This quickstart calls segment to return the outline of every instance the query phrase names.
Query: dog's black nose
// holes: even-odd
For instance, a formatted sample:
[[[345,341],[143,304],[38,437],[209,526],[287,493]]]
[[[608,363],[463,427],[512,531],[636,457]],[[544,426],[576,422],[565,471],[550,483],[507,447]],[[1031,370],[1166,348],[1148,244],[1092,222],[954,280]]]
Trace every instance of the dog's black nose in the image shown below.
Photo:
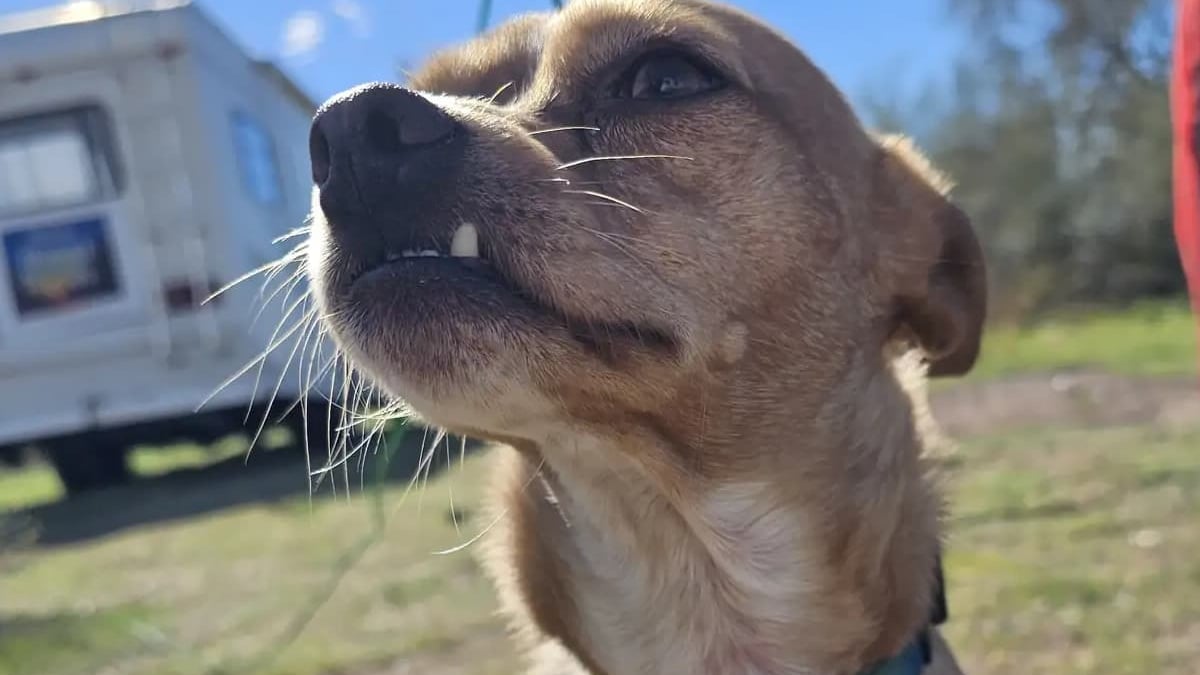
[[[461,146],[452,142],[464,132],[458,123],[424,96],[394,84],[374,83],[349,90],[327,101],[316,113],[310,131],[310,156],[313,181],[319,189],[322,208],[330,218],[379,214],[436,185],[456,166]]]

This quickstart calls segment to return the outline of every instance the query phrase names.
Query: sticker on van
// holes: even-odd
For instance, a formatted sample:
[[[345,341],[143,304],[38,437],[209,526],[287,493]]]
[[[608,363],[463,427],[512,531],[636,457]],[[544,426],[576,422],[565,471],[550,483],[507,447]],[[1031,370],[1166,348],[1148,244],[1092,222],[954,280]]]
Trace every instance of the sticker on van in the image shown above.
[[[7,232],[2,237],[16,309],[23,316],[62,309],[112,298],[119,292],[105,221],[99,217],[57,225],[28,227]]]

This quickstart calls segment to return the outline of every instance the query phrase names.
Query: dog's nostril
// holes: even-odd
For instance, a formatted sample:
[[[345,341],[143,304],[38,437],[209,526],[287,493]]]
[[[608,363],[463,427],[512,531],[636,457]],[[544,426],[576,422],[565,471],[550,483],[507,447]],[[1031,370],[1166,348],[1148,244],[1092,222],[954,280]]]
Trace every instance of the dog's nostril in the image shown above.
[[[418,186],[430,185],[446,177],[461,158],[466,139],[456,131],[459,123],[424,96],[395,85],[376,83],[346,91],[325,102],[314,115],[309,132],[309,150],[312,179],[317,189],[321,209],[330,217],[351,217],[377,210],[395,209],[407,203],[419,201]],[[464,138],[464,142],[451,144],[447,141]]]
[[[377,110],[372,110],[367,113],[365,123],[365,130],[368,142],[378,150],[385,152],[399,152],[402,148],[401,125],[383,111]]]
[[[328,141],[319,124],[314,124],[311,129],[309,142],[310,158],[313,183],[318,186],[324,185],[328,181],[331,170],[331,154]]]

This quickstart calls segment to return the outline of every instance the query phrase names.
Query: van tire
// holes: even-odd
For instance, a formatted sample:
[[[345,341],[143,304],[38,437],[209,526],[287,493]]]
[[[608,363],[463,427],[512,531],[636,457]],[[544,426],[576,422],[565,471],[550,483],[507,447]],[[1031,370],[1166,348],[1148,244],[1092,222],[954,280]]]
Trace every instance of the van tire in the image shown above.
[[[132,476],[127,459],[126,446],[98,437],[80,437],[53,442],[44,452],[56,471],[67,498],[129,482]]]
[[[23,465],[25,459],[23,449],[18,446],[6,446],[0,448],[0,465],[6,467],[15,469]]]

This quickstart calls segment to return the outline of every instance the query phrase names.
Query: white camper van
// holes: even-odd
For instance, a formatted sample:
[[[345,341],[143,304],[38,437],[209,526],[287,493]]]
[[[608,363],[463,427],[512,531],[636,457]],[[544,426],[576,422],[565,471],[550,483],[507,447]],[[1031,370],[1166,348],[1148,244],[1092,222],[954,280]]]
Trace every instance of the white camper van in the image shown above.
[[[181,2],[75,2],[57,8],[0,17],[0,454],[38,444],[53,461],[70,493],[119,480],[124,474],[124,451],[130,444],[187,438],[203,442],[241,428],[248,408],[271,397],[292,352],[286,348],[266,359],[259,387],[252,373],[229,384],[196,415],[192,412],[227,378],[266,349],[280,316],[277,302],[260,318],[259,283],[247,283],[207,305],[201,302],[215,289],[282,254],[292,243],[272,242],[303,223],[309,201],[307,134],[315,104],[273,65],[251,59],[197,7]],[[276,396],[285,407],[304,392],[300,376],[286,376]]]

